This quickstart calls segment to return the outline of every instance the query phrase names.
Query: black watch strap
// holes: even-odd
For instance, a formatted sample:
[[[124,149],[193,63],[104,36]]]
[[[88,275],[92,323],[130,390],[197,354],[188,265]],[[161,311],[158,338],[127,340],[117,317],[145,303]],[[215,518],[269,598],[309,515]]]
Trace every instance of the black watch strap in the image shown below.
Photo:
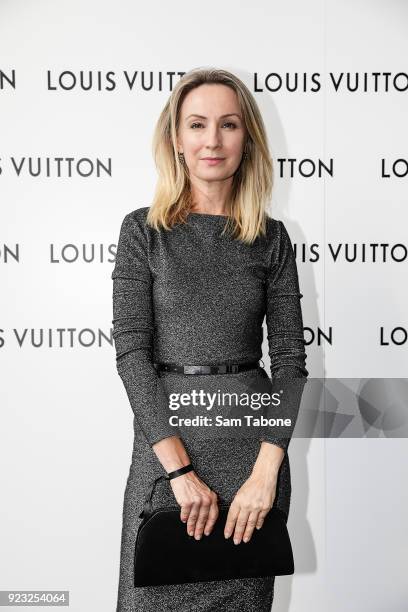
[[[191,463],[179,469],[173,471],[167,474],[167,478],[170,480],[186,473],[195,469]]]

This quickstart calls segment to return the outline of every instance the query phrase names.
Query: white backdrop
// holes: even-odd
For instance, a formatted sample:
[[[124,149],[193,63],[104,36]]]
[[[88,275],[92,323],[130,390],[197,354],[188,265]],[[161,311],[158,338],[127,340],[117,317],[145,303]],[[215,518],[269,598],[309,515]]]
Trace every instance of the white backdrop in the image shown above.
[[[69,590],[71,610],[109,612],[116,608],[122,504],[132,447],[132,412],[116,370],[111,339],[111,275],[120,223],[126,213],[151,203],[156,176],[150,145],[155,122],[179,74],[199,66],[223,67],[237,74],[253,91],[266,123],[277,174],[271,213],[285,222],[296,248],[311,377],[401,378],[407,375],[407,186],[408,4],[401,0],[308,0],[192,3],[136,2],[2,0],[0,7],[1,196],[0,231],[1,308],[0,329],[1,390],[1,519],[0,590]],[[274,612],[402,612],[408,610],[407,442],[369,434],[366,439],[293,439],[290,448],[293,490],[289,526],[295,554],[296,575],[276,578]],[[356,244],[357,258],[347,262],[345,248],[351,253]],[[373,258],[371,244],[387,244]],[[319,159],[333,171],[318,173]]]

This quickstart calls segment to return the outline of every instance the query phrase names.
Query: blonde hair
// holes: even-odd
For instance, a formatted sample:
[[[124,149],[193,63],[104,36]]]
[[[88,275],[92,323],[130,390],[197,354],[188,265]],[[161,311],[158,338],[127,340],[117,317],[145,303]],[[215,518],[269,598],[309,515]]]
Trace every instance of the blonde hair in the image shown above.
[[[147,222],[157,230],[161,226],[168,230],[175,224],[184,222],[192,207],[192,202],[189,175],[187,165],[180,162],[177,149],[177,132],[179,124],[181,105],[188,92],[202,84],[213,83],[229,86],[236,92],[247,135],[244,147],[248,157],[243,158],[233,178],[232,186],[226,204],[229,215],[225,230],[229,230],[234,237],[246,243],[252,243],[258,235],[266,233],[266,206],[271,196],[273,180],[273,166],[269,151],[264,123],[256,101],[247,87],[237,76],[225,70],[212,68],[204,69],[196,68],[183,75],[176,85],[159,117],[153,136],[153,155],[159,175],[152,203],[147,216]]]

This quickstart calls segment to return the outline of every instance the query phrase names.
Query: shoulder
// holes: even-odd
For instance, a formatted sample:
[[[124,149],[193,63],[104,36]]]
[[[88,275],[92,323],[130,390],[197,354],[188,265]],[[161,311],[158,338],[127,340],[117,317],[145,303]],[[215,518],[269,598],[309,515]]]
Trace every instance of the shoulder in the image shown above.
[[[146,219],[149,207],[142,207],[137,209],[127,212],[122,219],[121,228],[121,233],[132,235],[138,234],[141,235],[145,234],[147,226],[146,223]]]
[[[269,217],[267,223],[267,235],[266,239],[270,255],[271,264],[277,264],[283,262],[287,262],[295,259],[293,244],[288,231],[283,221]]]
[[[266,233],[267,243],[271,245],[279,245],[282,237],[283,229],[283,222],[277,219],[267,216],[266,219]]]
[[[290,237],[286,227],[283,221],[267,216],[267,230],[268,238],[275,240],[279,244],[291,243]]]
[[[281,221],[271,217],[268,214],[266,217],[266,225],[268,230],[276,233],[280,231],[280,227]]]
[[[149,209],[148,205],[144,207],[141,207],[131,211],[126,214],[124,220],[128,220],[128,223],[134,223],[138,225],[146,225],[146,219]]]
[[[149,207],[142,207],[126,213],[122,220],[120,227],[118,243],[118,248],[119,254],[124,250],[133,250],[137,249],[145,252],[148,247],[149,239],[146,222],[146,218]]]

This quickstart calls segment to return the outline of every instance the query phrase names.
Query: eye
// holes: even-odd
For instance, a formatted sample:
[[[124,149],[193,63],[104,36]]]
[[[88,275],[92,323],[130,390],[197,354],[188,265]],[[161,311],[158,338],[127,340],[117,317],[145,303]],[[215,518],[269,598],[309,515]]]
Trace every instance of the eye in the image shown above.
[[[234,129],[237,127],[235,123],[233,122],[227,122],[223,124],[227,126],[231,126],[233,130]],[[199,122],[195,122],[190,125],[190,128],[195,129],[195,126],[202,126],[203,124]]]

